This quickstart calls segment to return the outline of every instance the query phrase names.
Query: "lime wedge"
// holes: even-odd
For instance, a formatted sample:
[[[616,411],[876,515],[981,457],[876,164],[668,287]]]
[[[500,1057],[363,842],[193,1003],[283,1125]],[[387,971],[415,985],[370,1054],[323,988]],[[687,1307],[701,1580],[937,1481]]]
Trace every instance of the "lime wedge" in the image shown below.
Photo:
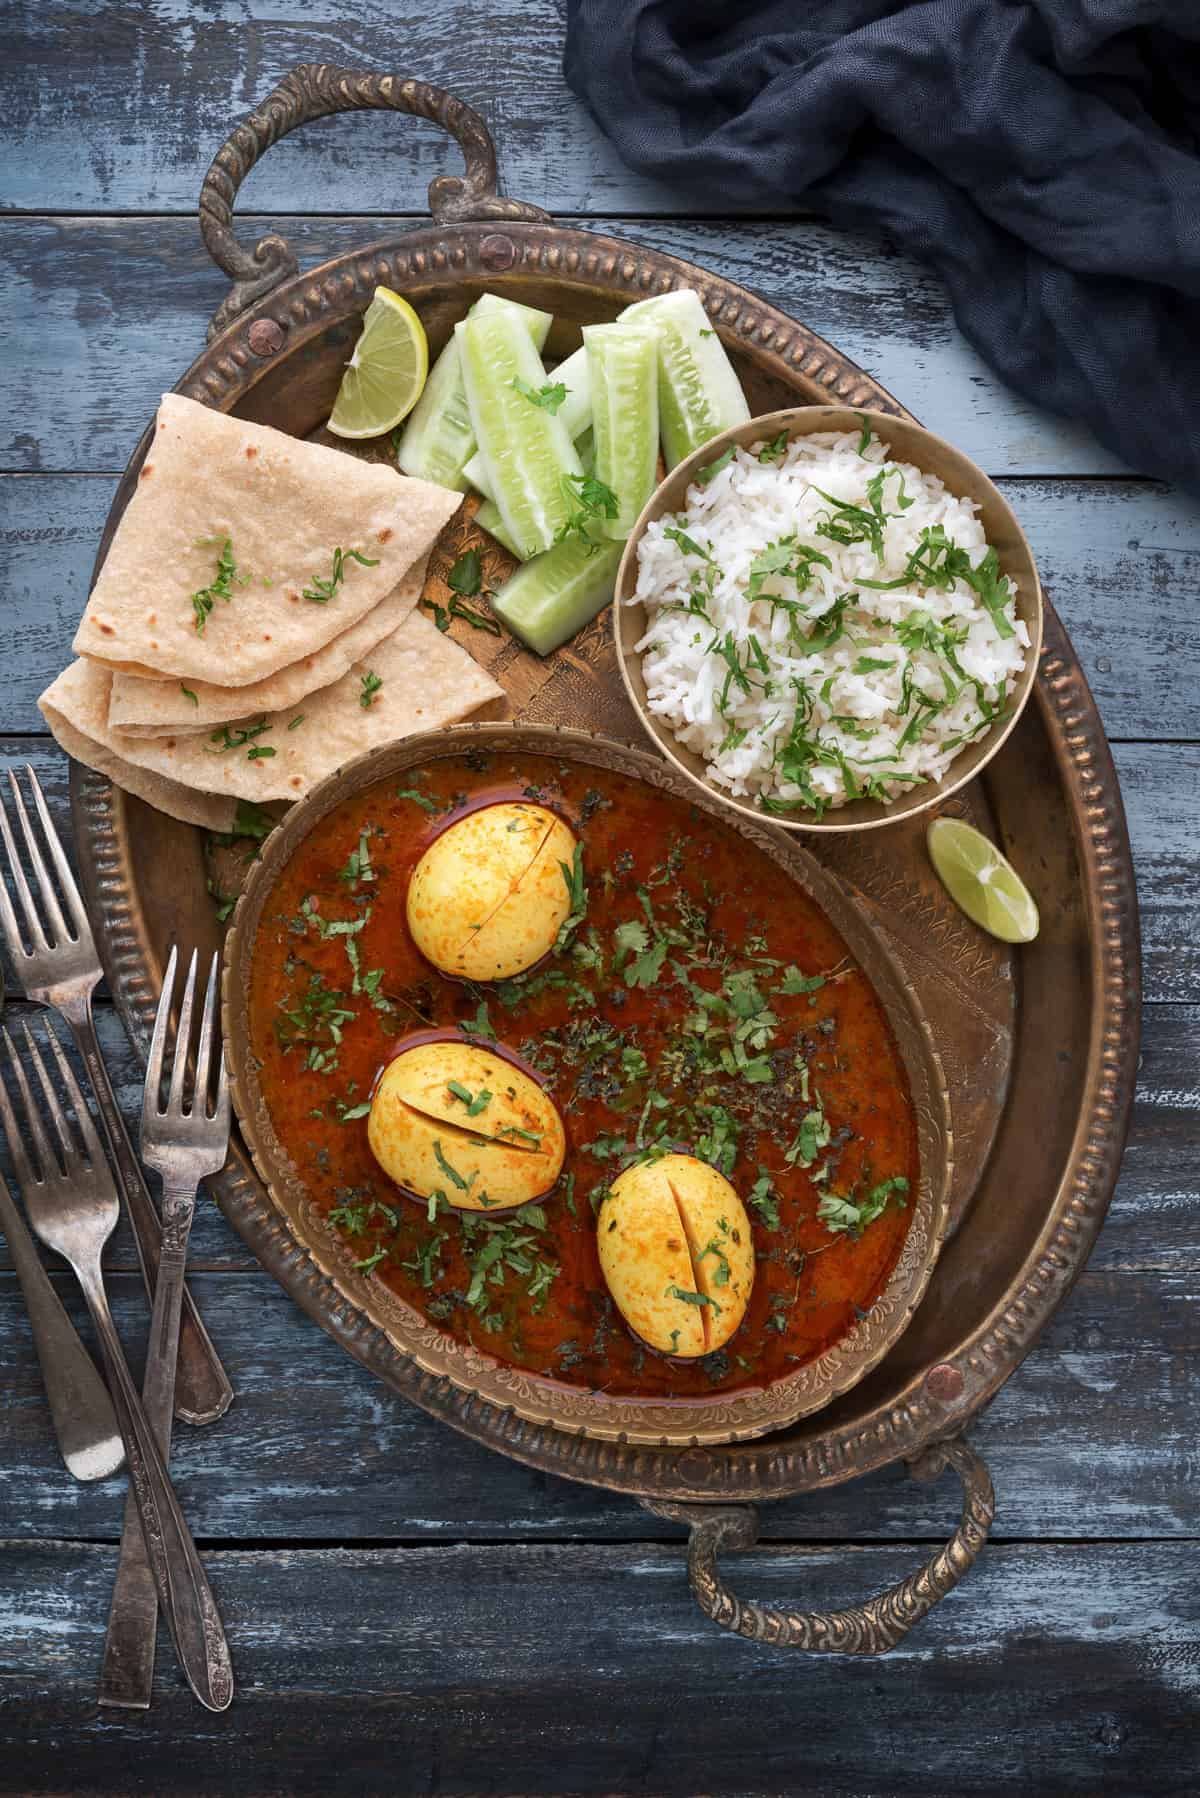
[[[1031,942],[1039,932],[1038,906],[1014,869],[993,843],[972,826],[951,817],[933,820],[927,831],[927,845],[936,872],[954,901],[971,920],[996,938],[1009,943]]]
[[[344,373],[328,427],[334,434],[349,439],[374,438],[394,428],[414,407],[424,388],[428,371],[428,343],[419,317],[408,302],[386,287],[377,287],[364,319],[363,329]]]

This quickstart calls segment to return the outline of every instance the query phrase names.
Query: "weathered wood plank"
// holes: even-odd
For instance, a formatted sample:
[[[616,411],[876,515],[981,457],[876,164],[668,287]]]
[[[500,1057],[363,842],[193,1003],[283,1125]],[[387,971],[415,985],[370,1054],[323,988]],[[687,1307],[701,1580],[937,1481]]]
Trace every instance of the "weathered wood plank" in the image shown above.
[[[1195,692],[1200,679],[1200,503],[1171,489],[1130,481],[1083,482],[1027,479],[1000,481],[1031,539],[1048,590],[1070,631],[1111,736],[1152,739],[1196,736]],[[41,474],[0,479],[0,581],[8,599],[9,663],[0,696],[0,731],[42,730],[35,699],[67,660],[116,478]]]
[[[194,1531],[207,1539],[421,1540],[663,1536],[672,1533],[627,1499],[531,1472],[461,1438],[391,1394],[300,1313],[279,1287],[262,1274],[195,1275],[191,1284],[238,1392],[232,1411],[211,1430],[178,1430],[174,1458],[177,1484]],[[1184,1537],[1195,1533],[1194,1418],[1200,1398],[1196,1326],[1197,1269],[1175,1272],[1087,1272],[1033,1354],[969,1433],[992,1467],[999,1497],[997,1532],[1008,1538]],[[0,1537],[114,1539],[121,1515],[121,1482],[76,1487],[58,1462],[15,1276],[0,1274],[0,1362],[5,1368],[5,1450],[0,1468]],[[763,1533],[794,1540],[936,1538],[947,1534],[957,1513],[953,1479],[926,1489],[893,1468],[846,1486],[764,1508]],[[116,1317],[125,1340],[140,1353],[147,1313],[134,1275],[111,1276]],[[69,1275],[55,1279],[72,1314],[89,1334]]]
[[[987,1793],[1184,1792],[1192,1789],[1200,1740],[1200,1648],[1192,1545],[999,1547],[884,1661],[804,1657],[718,1632],[692,1604],[678,1546],[526,1547],[218,1554],[207,1558],[231,1637],[241,1692],[224,1718],[205,1717],[183,1689],[165,1646],[150,1713],[95,1712],[94,1684],[113,1569],[113,1550],[45,1544],[4,1550],[9,1594],[0,1679],[5,1775],[26,1793],[179,1793],[211,1792],[218,1756],[222,1792],[326,1794],[334,1783],[357,1792],[688,1793]],[[767,1548],[727,1563],[739,1589],[777,1605],[837,1605],[903,1577],[920,1551],[893,1547],[812,1552]]]
[[[414,76],[447,88],[482,112],[498,143],[503,191],[557,211],[729,212],[728,200],[712,191],[690,195],[631,174],[562,80],[563,11],[557,0],[500,1],[483,16],[466,0],[445,0],[436,8],[399,15],[388,0],[312,0],[299,10],[215,0],[200,9],[184,0],[157,0],[155,5],[100,9],[84,0],[47,10],[34,0],[18,0],[8,34],[0,140],[7,204],[26,210],[193,212],[204,173],[228,130],[298,62],[328,62],[355,69]],[[310,124],[275,147],[247,185],[255,207],[290,212],[387,212],[424,210],[429,180],[462,169],[454,141],[426,122],[379,113]]]
[[[120,469],[165,387],[171,386],[202,347],[205,325],[228,285],[205,251],[194,219],[55,218],[7,220],[0,231],[0,308],[17,323],[17,349],[0,368],[0,469]],[[1120,473],[1120,465],[1083,430],[1034,407],[1004,386],[960,336],[939,283],[896,249],[807,220],[734,224],[601,218],[582,222],[701,264],[752,289],[830,339],[901,397],[927,425],[956,442],[995,475]],[[412,219],[289,219],[285,227],[303,267],[409,228]],[[245,218],[240,229],[251,244],[276,221]]]

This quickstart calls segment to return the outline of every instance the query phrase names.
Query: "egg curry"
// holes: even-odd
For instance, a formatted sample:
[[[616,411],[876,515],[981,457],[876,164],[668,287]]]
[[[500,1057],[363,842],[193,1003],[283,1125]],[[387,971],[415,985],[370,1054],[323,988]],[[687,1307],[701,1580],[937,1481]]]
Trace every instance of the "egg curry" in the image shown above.
[[[321,820],[280,875],[262,916],[252,974],[251,1037],[270,1114],[314,1201],[362,1274],[383,1283],[448,1333],[533,1374],[622,1396],[682,1396],[771,1382],[829,1349],[881,1293],[903,1245],[917,1173],[915,1127],[903,1067],[880,1003],[824,914],[778,865],[730,827],[666,791],[590,766],[470,749],[359,795]]]

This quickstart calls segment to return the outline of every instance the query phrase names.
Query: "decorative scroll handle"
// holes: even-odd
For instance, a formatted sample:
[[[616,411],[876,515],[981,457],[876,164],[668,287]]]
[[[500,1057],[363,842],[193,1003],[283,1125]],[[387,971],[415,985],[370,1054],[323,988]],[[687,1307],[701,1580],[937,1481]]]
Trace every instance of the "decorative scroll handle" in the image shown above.
[[[796,1647],[810,1652],[873,1655],[891,1650],[964,1576],[974,1564],[987,1539],[994,1514],[994,1489],[985,1463],[965,1441],[953,1439],[930,1446],[908,1469],[919,1480],[933,1479],[949,1465],[960,1475],[964,1496],[962,1516],[953,1537],[926,1564],[900,1583],[860,1605],[829,1612],[791,1611],[762,1606],[739,1599],[723,1582],[717,1566],[718,1551],[751,1549],[757,1538],[757,1516],[753,1505],[721,1506],[642,1501],[653,1513],[689,1526],[688,1577],[699,1607],[721,1627],[772,1647]]]
[[[495,146],[483,120],[470,106],[443,90],[414,80],[347,70],[324,64],[303,64],[290,71],[260,105],[238,124],[219,150],[204,180],[199,201],[200,227],[210,254],[235,285],[215,314],[207,334],[211,341],[241,313],[299,270],[288,241],[274,232],[261,239],[251,252],[241,245],[232,231],[232,207],[240,185],[256,162],[276,141],[310,120],[348,111],[379,109],[413,114],[434,121],[458,140],[467,167],[463,177],[443,175],[432,180],[428,192],[433,221],[449,225],[472,220],[542,221],[549,216],[541,209],[498,196]]]

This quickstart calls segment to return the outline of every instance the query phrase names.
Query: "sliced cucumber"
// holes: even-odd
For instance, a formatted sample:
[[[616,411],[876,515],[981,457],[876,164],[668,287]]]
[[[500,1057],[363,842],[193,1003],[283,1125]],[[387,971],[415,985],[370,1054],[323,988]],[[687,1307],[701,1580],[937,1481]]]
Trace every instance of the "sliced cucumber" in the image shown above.
[[[582,474],[579,457],[559,416],[527,398],[524,389],[536,392],[546,384],[545,369],[526,329],[510,312],[474,312],[455,328],[472,427],[483,457],[486,480],[512,542],[526,558],[549,548],[575,509],[568,477]]]
[[[584,327],[584,342],[588,357],[595,453],[595,476],[617,496],[618,516],[601,522],[603,535],[619,542],[627,537],[655,486],[658,449],[658,343],[654,330],[634,325],[613,324]]]
[[[589,434],[591,426],[591,402],[586,345],[550,371],[547,378],[552,383],[562,382],[567,387],[567,395],[558,408],[558,415],[582,456],[580,440]],[[462,471],[467,484],[488,499],[492,499],[486,468],[482,455],[476,450]]]
[[[659,411],[664,457],[668,470],[713,437],[752,416],[734,369],[694,290],[682,289],[635,303],[623,311],[620,320],[652,325],[659,338]]]
[[[470,485],[464,471],[476,448],[462,377],[458,346],[452,335],[430,372],[422,394],[405,424],[397,456],[398,467],[406,474],[462,492]],[[484,294],[473,304],[471,314],[505,311],[521,319],[538,350],[544,345],[553,315],[492,294]]]
[[[577,633],[611,600],[615,576],[624,546],[610,541],[591,546],[574,536],[524,564],[492,599],[492,608],[514,634],[539,655],[546,656]]]
[[[494,496],[491,490],[485,459],[477,448],[464,467],[463,475],[469,486],[482,495],[486,501],[494,501]]]
[[[506,531],[501,513],[493,501],[486,498],[481,501],[475,513],[475,523],[492,536],[510,553],[522,559],[519,551]]]
[[[555,367],[550,378],[565,385],[568,392],[559,409],[559,414],[572,440],[577,440],[591,424],[591,401],[589,367],[585,344]]]

